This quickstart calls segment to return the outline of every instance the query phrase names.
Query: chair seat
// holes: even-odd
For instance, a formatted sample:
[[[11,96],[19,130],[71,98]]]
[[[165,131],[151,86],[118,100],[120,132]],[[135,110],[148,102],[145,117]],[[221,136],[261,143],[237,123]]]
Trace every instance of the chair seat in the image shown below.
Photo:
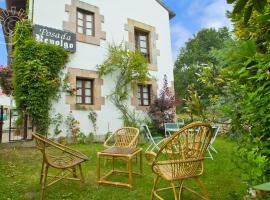
[[[175,180],[190,178],[198,176],[200,176],[202,173],[203,172],[201,162],[200,163],[196,162],[197,163],[186,163],[181,165],[179,164],[167,164],[154,166],[153,169],[154,171],[166,180],[170,181]]]
[[[59,156],[53,156],[47,155],[48,163],[54,167],[60,169],[65,169],[73,167],[85,161],[84,159],[69,155]]]

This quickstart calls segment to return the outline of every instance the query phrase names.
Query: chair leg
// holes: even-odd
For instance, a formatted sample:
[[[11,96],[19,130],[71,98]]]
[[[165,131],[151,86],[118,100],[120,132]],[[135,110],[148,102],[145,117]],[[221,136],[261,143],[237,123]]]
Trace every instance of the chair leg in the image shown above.
[[[211,158],[209,159],[213,160],[213,157],[209,148],[207,149],[209,156],[210,157],[205,157],[207,158]]]
[[[218,152],[212,145],[210,147],[212,151],[216,152],[214,153],[218,153]]]
[[[149,199],[154,200],[154,193],[156,189],[157,184],[159,179],[159,176],[156,176],[154,179],[154,183],[151,194],[151,198]]]
[[[79,164],[79,168],[80,172],[81,181],[84,185],[85,181],[82,169],[81,164]]]
[[[199,187],[203,194],[203,197],[201,197],[205,200],[209,200],[209,196],[205,186],[204,185],[197,176],[196,178],[194,178],[196,181]]]
[[[178,199],[181,200],[181,198],[183,190],[183,184],[184,180],[180,180],[179,183],[179,195]]]
[[[42,181],[44,174],[44,161],[43,159],[42,166],[40,176],[40,183],[41,185]]]
[[[174,198],[176,200],[178,200],[177,194],[175,186],[173,182],[171,182],[172,190],[173,188]]]
[[[41,189],[41,198],[39,199],[43,200],[45,195],[46,185],[47,180],[48,170],[49,167],[46,163],[44,174],[42,178]]]

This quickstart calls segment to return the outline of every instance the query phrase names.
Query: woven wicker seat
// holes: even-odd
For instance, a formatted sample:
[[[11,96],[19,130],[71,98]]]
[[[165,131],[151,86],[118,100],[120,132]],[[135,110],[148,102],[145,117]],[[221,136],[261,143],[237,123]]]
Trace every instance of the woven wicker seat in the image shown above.
[[[50,186],[63,179],[74,180],[84,182],[84,177],[82,172],[81,163],[88,160],[88,157],[78,151],[72,149],[67,147],[48,139],[41,135],[37,134],[33,134],[33,136],[36,141],[36,147],[42,152],[43,158],[40,180],[42,193],[41,194],[41,200],[44,199],[45,189]],[[60,170],[60,174],[54,175],[48,174],[49,167]],[[77,176],[76,172],[76,168],[78,168],[80,172],[80,177]],[[74,177],[69,177],[70,174]]]
[[[133,147],[133,148],[137,147],[138,142],[139,130],[139,129],[131,127],[126,127],[119,129],[113,134],[104,142],[104,146],[105,148],[116,147]]]
[[[204,155],[210,142],[212,135],[212,130],[211,126],[207,123],[199,122],[195,122],[186,126],[172,135],[172,136],[162,142],[160,147],[157,152],[146,152],[146,158],[151,161],[152,170],[156,175],[154,182],[154,185],[152,190],[151,199],[155,197],[162,200],[162,198],[159,193],[166,190],[172,190],[174,195],[174,200],[180,200],[183,189],[184,189],[198,196],[202,199],[209,200],[208,195],[206,190],[199,178],[203,173],[204,166],[203,168]],[[188,179],[194,179],[198,184],[203,194],[201,194],[183,185],[184,181]],[[169,187],[156,189],[160,178],[170,182],[171,186]]]

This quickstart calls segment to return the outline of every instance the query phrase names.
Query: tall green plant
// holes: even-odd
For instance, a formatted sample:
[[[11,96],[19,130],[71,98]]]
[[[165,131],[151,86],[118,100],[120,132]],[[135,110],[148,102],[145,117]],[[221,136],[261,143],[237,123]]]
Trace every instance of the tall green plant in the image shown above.
[[[134,111],[130,111],[127,104],[127,101],[129,97],[131,85],[132,82],[136,82],[143,83],[147,80],[148,76],[147,62],[143,55],[137,51],[133,52],[128,50],[122,45],[118,45],[112,44],[114,45],[109,45],[107,59],[98,67],[99,75],[104,76],[110,74],[116,74],[116,83],[115,88],[110,97],[111,100],[118,109],[122,114],[123,121],[125,126],[128,126],[136,124],[137,117]]]
[[[14,98],[18,109],[25,112],[31,116],[38,131],[46,135],[50,122],[49,112],[53,101],[57,99],[61,80],[60,78],[61,72],[68,60],[68,53],[63,49],[57,46],[36,42],[32,36],[32,27],[30,22],[24,19],[23,21],[17,22],[15,30],[14,41],[16,40],[14,52],[14,60],[12,64],[13,74]]]

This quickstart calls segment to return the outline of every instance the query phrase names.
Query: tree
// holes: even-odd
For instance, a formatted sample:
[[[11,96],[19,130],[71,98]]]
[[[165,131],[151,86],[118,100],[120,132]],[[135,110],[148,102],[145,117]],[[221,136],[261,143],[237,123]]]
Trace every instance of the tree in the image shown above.
[[[234,30],[237,40],[227,43],[224,48],[215,52],[215,57],[218,62],[218,66],[222,69],[220,72],[224,85],[222,92],[225,100],[223,105],[224,111],[232,121],[231,126],[231,132],[239,137],[238,145],[234,157],[235,162],[242,171],[243,179],[247,182],[249,186],[265,182],[270,180],[270,114],[269,116],[270,109],[269,105],[270,99],[270,79],[269,74],[270,52],[270,44],[269,31],[270,23],[265,16],[269,14],[270,8],[270,1],[266,4],[261,1],[233,0],[229,2],[234,2],[234,7],[233,12],[229,15],[234,23]],[[253,7],[249,17],[245,19],[245,15],[249,7]],[[258,10],[257,3],[262,3],[262,9]]]
[[[212,65],[210,74],[211,73],[214,79],[218,74],[216,67],[217,62],[216,58],[212,55],[211,51],[215,49],[221,49],[227,41],[232,40],[228,28],[224,27],[217,30],[211,28],[209,29],[203,29],[197,33],[194,37],[187,42],[185,47],[180,50],[180,53],[175,63],[174,77],[175,81],[176,96],[180,99],[188,99],[189,95],[188,88],[191,83],[198,94],[207,105],[209,101],[208,96],[210,95],[214,95],[215,93],[212,88],[209,89],[200,79],[200,75],[204,70],[208,66]]]

